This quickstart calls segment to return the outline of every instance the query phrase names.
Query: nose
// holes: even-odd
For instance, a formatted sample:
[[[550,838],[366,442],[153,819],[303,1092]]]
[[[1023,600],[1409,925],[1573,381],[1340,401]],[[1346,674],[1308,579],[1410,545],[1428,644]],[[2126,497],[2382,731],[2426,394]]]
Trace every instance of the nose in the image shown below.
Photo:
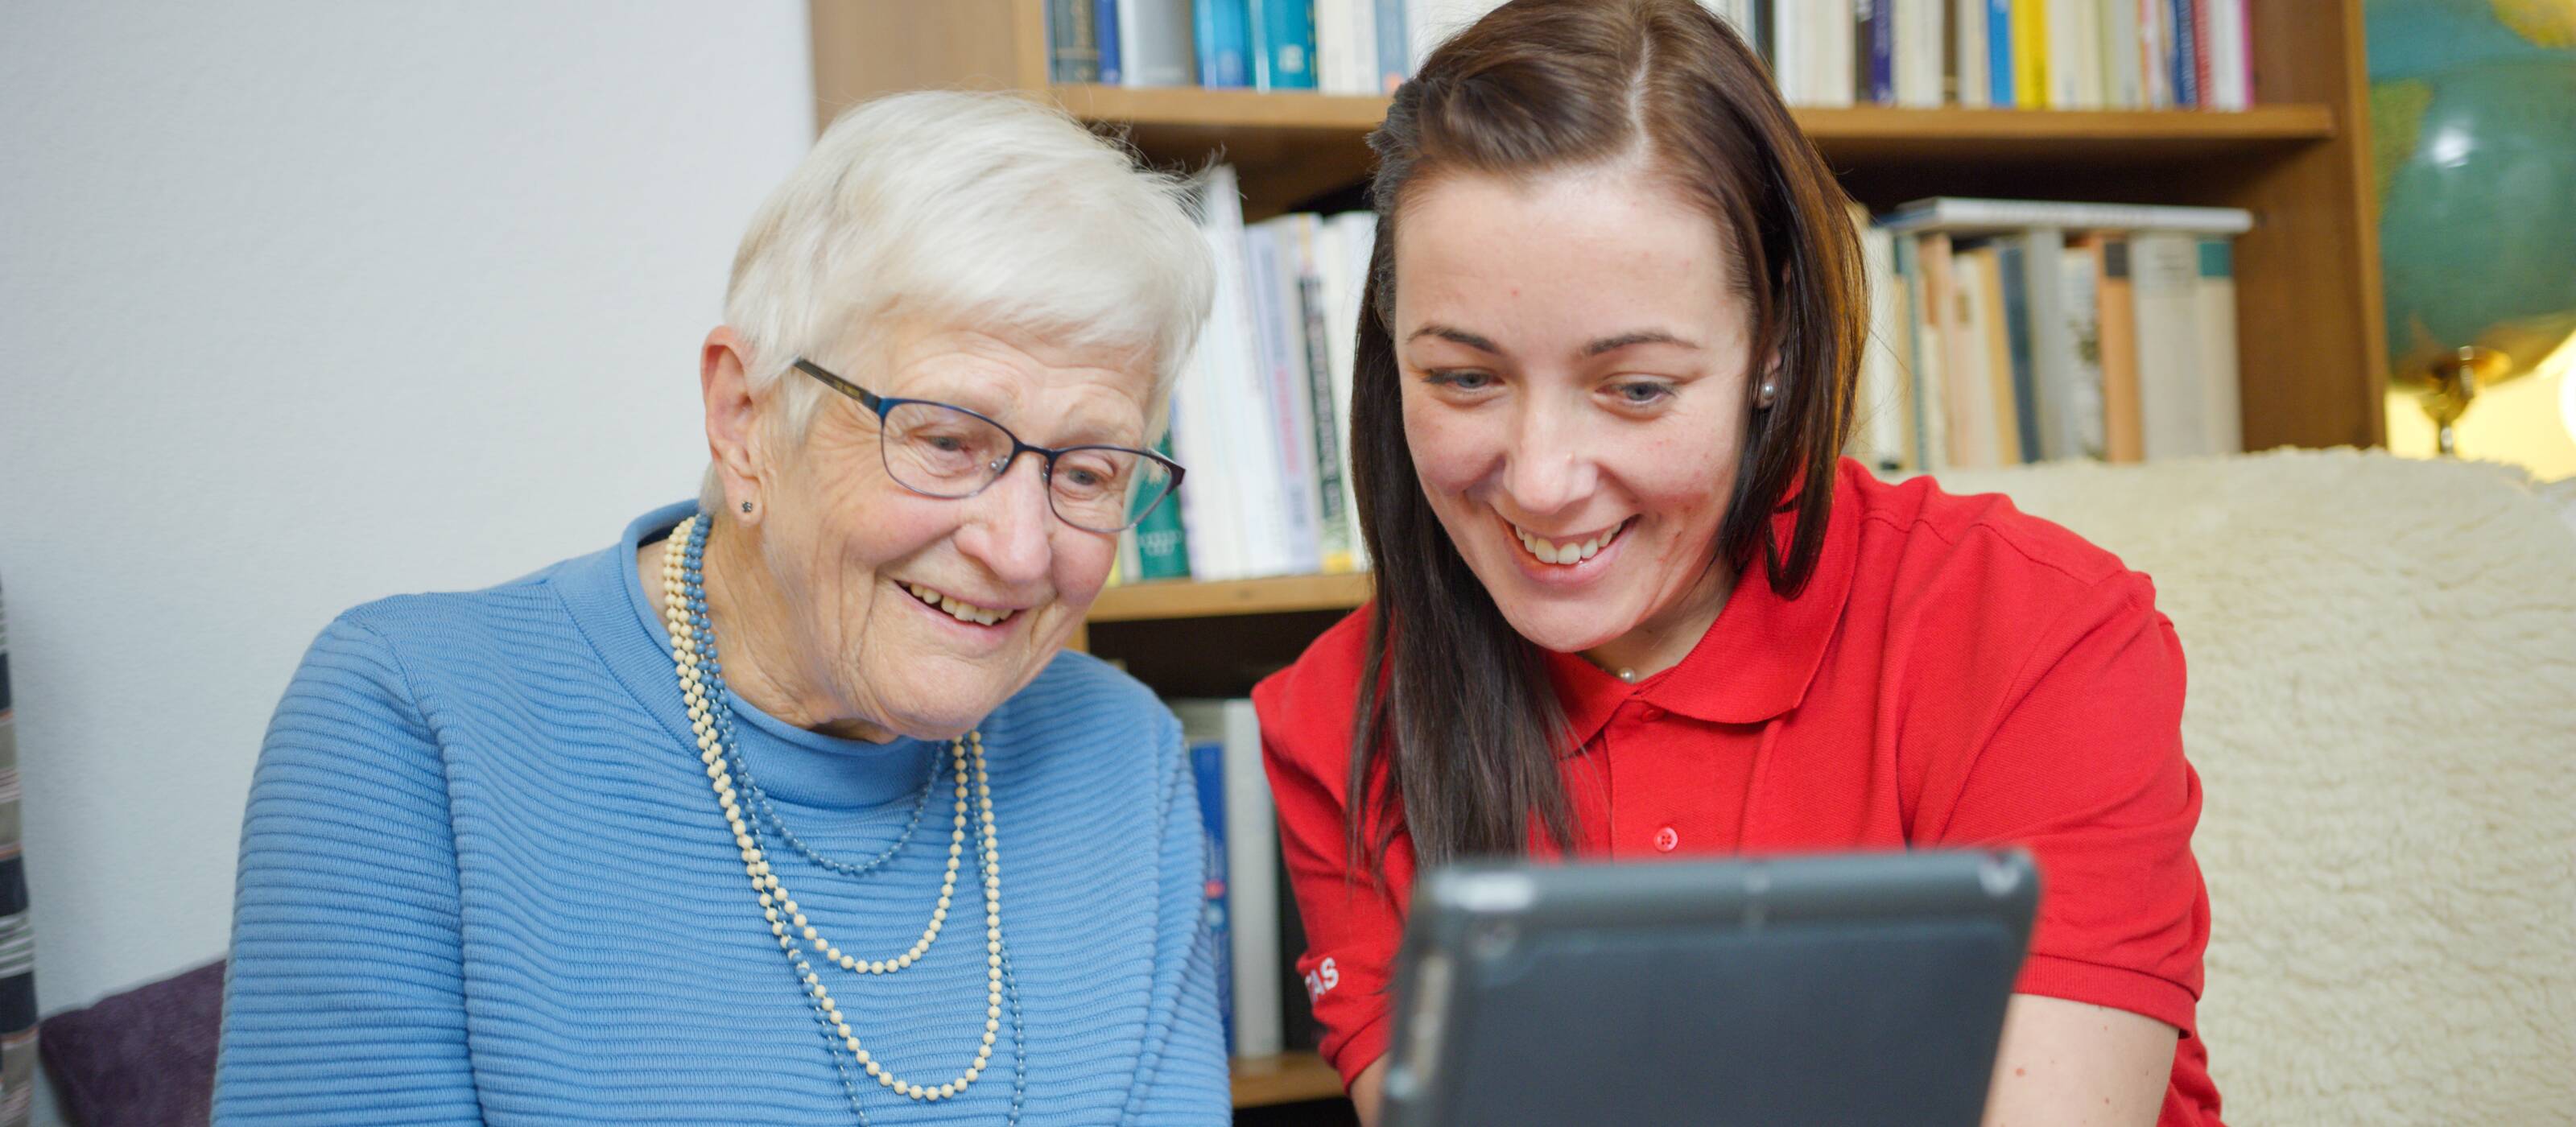
[[[1578,504],[1590,496],[1598,484],[1594,455],[1581,429],[1561,412],[1543,403],[1525,400],[1518,410],[1508,451],[1503,482],[1505,492],[1517,510],[1534,517],[1555,514]]]
[[[1014,585],[1036,584],[1047,576],[1052,560],[1051,536],[1056,518],[1050,509],[1041,457],[1029,456],[1016,459],[988,488],[962,502],[970,510],[955,535],[956,546],[965,555],[986,567],[1002,583]]]

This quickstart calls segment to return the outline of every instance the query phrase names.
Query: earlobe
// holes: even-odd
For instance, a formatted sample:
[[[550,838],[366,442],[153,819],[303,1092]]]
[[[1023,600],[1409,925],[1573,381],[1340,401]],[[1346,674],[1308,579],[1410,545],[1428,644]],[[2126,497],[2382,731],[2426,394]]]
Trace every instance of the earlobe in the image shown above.
[[[744,520],[753,513],[752,497],[758,494],[764,469],[757,406],[748,384],[748,347],[729,326],[719,326],[709,333],[701,350],[701,378],[705,431],[711,462],[729,500],[738,503]]]

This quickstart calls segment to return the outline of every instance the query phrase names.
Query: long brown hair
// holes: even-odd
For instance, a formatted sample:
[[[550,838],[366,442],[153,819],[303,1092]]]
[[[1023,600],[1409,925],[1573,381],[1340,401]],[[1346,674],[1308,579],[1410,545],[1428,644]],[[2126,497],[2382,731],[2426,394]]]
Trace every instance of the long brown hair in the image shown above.
[[[1571,850],[1574,820],[1558,762],[1571,736],[1539,650],[1511,627],[1449,538],[1422,492],[1405,438],[1392,325],[1395,235],[1408,194],[1435,176],[1470,174],[1519,178],[1636,155],[1705,210],[1725,236],[1738,286],[1753,308],[1751,367],[1777,381],[1773,403],[1760,407],[1747,380],[1747,432],[1729,508],[1710,553],[1746,573],[1757,558],[1774,590],[1794,598],[1813,571],[1827,525],[1836,462],[1847,435],[1866,304],[1857,243],[1839,184],[1792,120],[1754,52],[1695,0],[1512,0],[1435,50],[1369,140],[1380,161],[1370,193],[1379,220],[1358,333],[1352,411],[1353,465],[1361,527],[1376,570],[1377,595],[1353,732],[1349,848],[1354,871],[1374,872],[1401,825],[1423,867],[1464,856],[1521,853],[1535,823],[1559,849]],[[1795,508],[1794,531],[1785,546],[1774,533],[1772,515]]]

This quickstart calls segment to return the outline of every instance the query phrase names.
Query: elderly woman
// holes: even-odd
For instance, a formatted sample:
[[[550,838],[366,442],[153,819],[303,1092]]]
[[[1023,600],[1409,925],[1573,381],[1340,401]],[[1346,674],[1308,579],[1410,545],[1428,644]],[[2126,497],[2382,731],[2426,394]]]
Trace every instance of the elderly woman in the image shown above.
[[[348,611],[321,634],[278,708],[261,754],[243,833],[233,954],[214,1113],[218,1123],[1225,1123],[1229,1114],[1210,935],[1201,924],[1200,824],[1176,723],[1141,685],[1062,646],[1107,578],[1117,534],[1176,486],[1181,469],[1147,451],[1212,290],[1211,271],[1175,184],[1151,177],[1063,116],[1011,98],[918,93],[876,101],[840,119],[757,214],[737,256],[724,314],[700,354],[709,466],[701,498],[635,519],[614,546],[481,592],[393,598]]]

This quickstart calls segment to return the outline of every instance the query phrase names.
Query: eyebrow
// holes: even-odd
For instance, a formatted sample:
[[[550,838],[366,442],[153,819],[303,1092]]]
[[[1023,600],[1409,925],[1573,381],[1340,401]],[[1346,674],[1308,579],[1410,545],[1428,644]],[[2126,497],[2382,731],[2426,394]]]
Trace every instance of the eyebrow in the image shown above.
[[[1582,356],[1595,357],[1631,347],[1650,344],[1661,344],[1696,350],[1702,346],[1667,331],[1654,329],[1642,329],[1594,340],[1583,348]],[[1486,337],[1453,326],[1437,323],[1427,323],[1409,337],[1408,342],[1428,336],[1446,340],[1493,355],[1500,355],[1502,350]]]

